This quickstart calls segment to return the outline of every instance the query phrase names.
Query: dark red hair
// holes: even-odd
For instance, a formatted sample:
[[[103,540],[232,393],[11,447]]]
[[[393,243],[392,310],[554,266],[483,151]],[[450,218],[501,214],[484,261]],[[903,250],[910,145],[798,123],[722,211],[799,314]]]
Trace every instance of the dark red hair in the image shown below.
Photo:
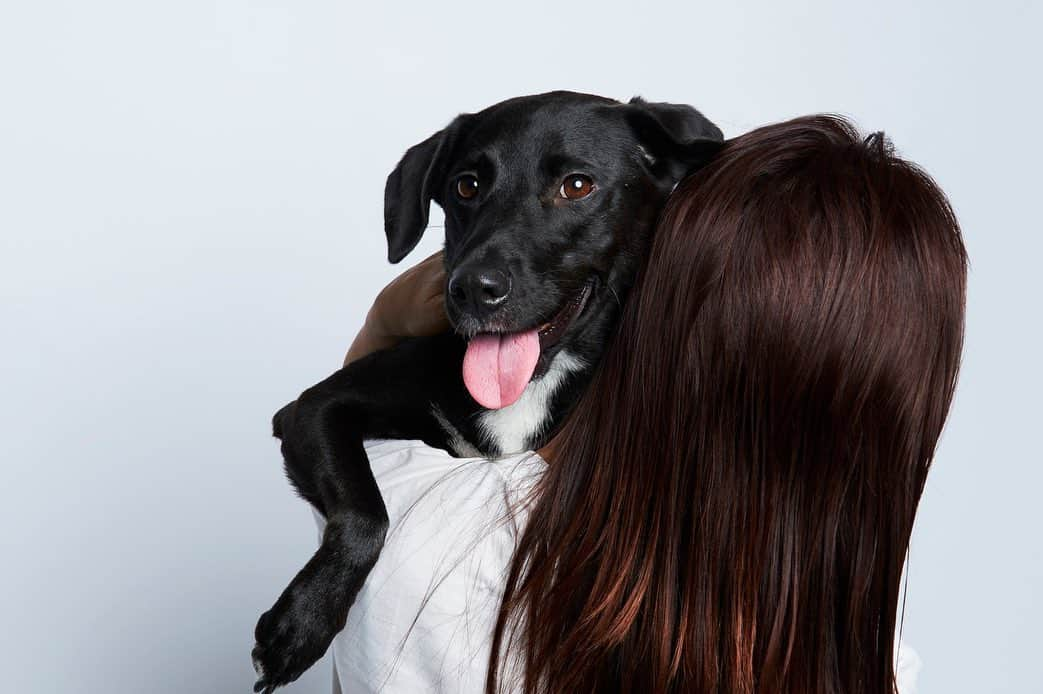
[[[765,127],[729,141],[716,160],[681,184],[669,201],[615,336],[587,393],[555,441],[555,458],[537,488],[530,515],[512,564],[495,634],[488,688],[531,692],[640,692],[889,694],[895,687],[892,661],[902,568],[918,503],[953,393],[962,344],[966,259],[957,222],[942,192],[921,169],[895,156],[882,134],[863,138],[843,119],[819,115]],[[524,683],[508,682],[499,666],[514,658]]]

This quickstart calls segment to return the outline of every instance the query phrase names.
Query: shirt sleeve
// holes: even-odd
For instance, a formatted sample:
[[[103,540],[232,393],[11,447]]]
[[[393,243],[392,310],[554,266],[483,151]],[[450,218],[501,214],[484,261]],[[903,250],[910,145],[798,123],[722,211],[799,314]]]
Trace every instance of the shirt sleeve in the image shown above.
[[[918,686],[918,677],[923,663],[916,651],[903,642],[899,642],[896,650],[895,667],[896,684],[899,694],[917,694]]]

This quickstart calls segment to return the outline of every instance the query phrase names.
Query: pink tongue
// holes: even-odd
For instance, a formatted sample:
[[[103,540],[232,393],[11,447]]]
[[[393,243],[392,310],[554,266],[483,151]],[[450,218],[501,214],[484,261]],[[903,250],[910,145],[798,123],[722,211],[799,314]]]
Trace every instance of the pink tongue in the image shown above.
[[[482,406],[491,409],[497,409],[508,406],[518,400],[532,376],[539,358],[540,350],[538,333],[535,329],[523,332],[503,335],[493,334],[481,334],[470,340],[463,362],[463,380],[471,396]]]

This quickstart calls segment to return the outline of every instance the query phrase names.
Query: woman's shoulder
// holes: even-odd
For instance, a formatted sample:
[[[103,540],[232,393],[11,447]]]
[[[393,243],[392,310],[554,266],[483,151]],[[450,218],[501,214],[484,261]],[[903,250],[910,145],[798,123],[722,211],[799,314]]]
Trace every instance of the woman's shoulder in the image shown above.
[[[390,523],[385,548],[351,611],[346,628],[335,640],[334,657],[344,691],[371,691],[382,686],[385,691],[430,691],[481,692],[488,642],[502,590],[505,575],[523,519],[516,503],[546,466],[533,452],[495,459],[455,458],[420,441],[367,441],[366,450],[387,508]]]
[[[334,657],[343,691],[399,691],[482,692],[488,641],[507,570],[526,513],[521,502],[547,465],[533,452],[493,459],[459,458],[415,440],[374,440],[366,443],[366,451],[389,513],[390,526],[386,547],[349,616],[348,625],[335,641]],[[895,673],[900,694],[916,694],[921,661],[914,650],[901,642],[895,649]]]
[[[445,451],[415,440],[374,440],[366,442],[365,447],[376,480],[387,503],[390,519],[394,526],[397,514],[393,512],[420,504],[433,507],[479,501],[486,508],[489,504],[506,506],[525,493],[544,470],[546,464],[536,453],[528,452],[497,458],[456,458]],[[504,497],[505,490],[510,492],[510,496]]]

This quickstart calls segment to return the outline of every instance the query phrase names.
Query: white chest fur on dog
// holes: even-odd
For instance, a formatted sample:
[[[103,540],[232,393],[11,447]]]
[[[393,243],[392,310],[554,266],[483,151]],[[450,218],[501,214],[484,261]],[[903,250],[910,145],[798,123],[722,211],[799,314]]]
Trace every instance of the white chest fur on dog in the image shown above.
[[[491,442],[496,454],[504,455],[526,451],[549,423],[550,414],[549,408],[552,397],[567,375],[581,369],[584,365],[580,359],[563,350],[556,355],[547,371],[539,380],[529,383],[518,400],[509,406],[496,410],[488,410],[479,415],[478,428],[483,436]],[[453,452],[462,457],[482,457],[476,447],[466,440],[458,430],[449,422],[438,408],[434,407],[432,412],[448,435]]]
[[[529,383],[518,400],[509,406],[496,410],[489,410],[479,415],[479,430],[494,443],[500,455],[522,452],[528,450],[533,441],[547,426],[549,418],[549,407],[551,398],[567,375],[582,368],[582,360],[563,350],[556,355],[546,373],[537,381]]]

